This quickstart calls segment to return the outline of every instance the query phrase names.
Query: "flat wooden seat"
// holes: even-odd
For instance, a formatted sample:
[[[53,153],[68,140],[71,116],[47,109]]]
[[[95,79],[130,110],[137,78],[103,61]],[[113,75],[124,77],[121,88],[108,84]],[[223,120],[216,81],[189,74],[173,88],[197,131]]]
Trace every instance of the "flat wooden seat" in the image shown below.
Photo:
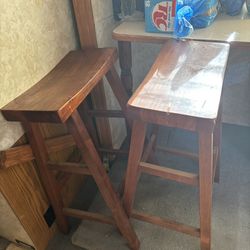
[[[143,119],[142,109],[147,111],[147,115],[153,114],[152,120],[156,115],[164,118],[168,116],[176,119],[189,116],[187,117],[210,119],[216,119],[218,112],[224,76],[229,49],[229,45],[225,44],[190,41],[183,41],[169,40],[165,44],[151,69],[142,83],[129,101],[129,109],[132,113],[135,112],[137,116],[139,111]]]
[[[69,52],[53,70],[31,88],[1,109],[6,119],[13,121],[18,120],[18,114],[23,113],[27,120],[43,122],[49,121],[60,122],[66,121],[71,114],[78,106],[108,71],[117,58],[117,53],[115,48],[107,48],[103,49],[93,49],[73,51]]]

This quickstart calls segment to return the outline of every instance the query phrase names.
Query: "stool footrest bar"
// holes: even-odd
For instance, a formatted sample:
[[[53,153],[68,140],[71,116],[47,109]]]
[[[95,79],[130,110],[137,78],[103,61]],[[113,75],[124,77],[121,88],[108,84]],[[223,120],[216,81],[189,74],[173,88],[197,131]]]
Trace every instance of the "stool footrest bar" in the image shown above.
[[[98,151],[102,153],[118,154],[123,154],[127,155],[128,154],[128,150],[117,149],[109,148],[98,148]]]
[[[160,146],[157,146],[156,149],[157,150],[164,152],[171,153],[169,154],[179,155],[184,157],[194,159],[192,160],[197,160],[199,159],[198,154],[192,153],[190,152],[177,149],[164,147]]]
[[[56,176],[56,178],[55,178],[58,184],[59,190],[63,190],[63,189],[67,183],[70,179],[70,177],[73,175],[70,173],[59,171]]]
[[[169,168],[160,166],[157,165],[144,162],[140,162],[139,166],[140,166],[141,171],[148,174],[160,177],[171,180],[179,182],[190,185],[198,185],[198,175],[196,174],[186,172]]]
[[[0,169],[3,169],[11,167],[16,165],[22,163],[30,161],[34,159],[34,156],[30,145],[26,144],[24,145],[16,146],[12,148],[2,151],[0,151]],[[71,135],[66,135],[57,137],[49,139],[45,141],[48,153],[52,153],[60,151],[73,146],[75,145],[75,143]]]
[[[131,216],[132,218],[140,220],[166,228],[173,230],[193,236],[198,237],[200,237],[200,229],[198,228],[183,224],[169,219],[163,218],[156,216],[151,215],[141,212],[134,210],[133,209]]]
[[[81,163],[65,162],[48,162],[48,166],[50,170],[56,170],[69,173],[76,174],[91,175],[90,171],[89,170],[86,165],[86,164]]]
[[[88,220],[95,221],[102,223],[113,225],[115,225],[116,224],[114,220],[110,217],[96,213],[85,211],[80,210],[76,209],[68,208],[63,208],[63,214],[67,216],[76,218]]]
[[[125,116],[124,115],[121,110],[89,110],[88,113],[90,116],[99,117],[116,117],[120,118]]]

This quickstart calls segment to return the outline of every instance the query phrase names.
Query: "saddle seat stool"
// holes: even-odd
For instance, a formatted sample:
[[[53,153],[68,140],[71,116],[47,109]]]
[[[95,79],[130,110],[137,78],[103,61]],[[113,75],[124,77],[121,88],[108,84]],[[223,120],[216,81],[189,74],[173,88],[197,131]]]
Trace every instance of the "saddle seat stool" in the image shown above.
[[[58,226],[62,232],[67,233],[69,228],[66,216],[70,216],[78,218],[91,220],[116,225],[121,233],[127,240],[131,249],[139,249],[139,241],[134,231],[122,206],[119,198],[112,185],[103,165],[98,152],[92,139],[87,128],[88,118],[86,122],[86,98],[105,75],[120,105],[123,115],[126,116],[126,106],[128,99],[127,94],[122,84],[114,67],[114,63],[117,59],[117,52],[115,48],[104,48],[102,49],[90,49],[74,51],[69,52],[54,69],[35,85],[1,109],[3,116],[9,121],[21,121],[27,133],[28,138],[36,160],[42,182],[55,213]],[[90,175],[93,177],[107,205],[111,210],[113,217],[111,218],[100,214],[64,207],[60,193],[59,186],[54,177],[51,170],[63,171],[68,173]],[[66,125],[75,142],[81,153],[84,164],[68,162],[64,163],[50,162],[46,146],[39,127],[39,123],[62,123]],[[119,112],[105,111],[96,111],[100,116],[100,112],[104,116],[113,115],[117,117]],[[95,110],[91,114],[95,114]]]
[[[214,177],[219,178],[219,167],[216,168],[220,153],[221,107],[221,98],[223,82],[229,51],[229,45],[225,44],[190,41],[177,41],[170,38],[164,45],[152,67],[143,81],[128,102],[128,111],[133,121],[132,133],[123,199],[124,206],[128,215],[133,218],[155,224],[200,238],[201,250],[211,250],[211,222],[212,200],[212,189]],[[137,183],[141,172],[182,183],[199,187],[200,221],[200,228],[182,224],[171,220],[133,209]],[[158,125],[198,132],[199,142],[199,150],[198,155],[174,149],[165,148],[166,152],[198,159],[199,164],[199,174],[191,173],[157,165],[147,162],[149,156],[157,147],[156,143]],[[148,124],[153,124],[154,129],[151,138],[144,144]],[[163,147],[159,150],[164,151]]]

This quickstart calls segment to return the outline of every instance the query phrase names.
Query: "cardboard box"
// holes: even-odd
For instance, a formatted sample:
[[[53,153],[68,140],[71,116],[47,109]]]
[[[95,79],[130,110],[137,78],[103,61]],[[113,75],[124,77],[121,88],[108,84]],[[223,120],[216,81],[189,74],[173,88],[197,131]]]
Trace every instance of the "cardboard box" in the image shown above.
[[[168,33],[172,33],[174,30],[174,21],[176,10],[176,0],[145,0],[145,28],[146,32],[155,32]]]

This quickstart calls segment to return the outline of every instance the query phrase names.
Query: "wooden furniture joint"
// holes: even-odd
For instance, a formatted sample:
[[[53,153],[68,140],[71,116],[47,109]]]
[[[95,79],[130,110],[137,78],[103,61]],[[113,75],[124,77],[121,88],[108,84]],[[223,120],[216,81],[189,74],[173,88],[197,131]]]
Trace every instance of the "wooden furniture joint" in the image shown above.
[[[12,167],[18,164],[34,160],[35,158],[32,151],[31,146],[28,144],[24,144],[26,145],[15,146],[9,149],[2,151],[0,151],[0,169],[6,169],[10,167]],[[45,142],[48,153],[50,154],[61,151],[65,149],[70,147],[75,146],[75,142],[73,139],[71,135],[63,135],[65,136],[61,136],[53,138],[47,139]],[[97,149],[100,153],[115,154],[128,154],[128,151],[126,150],[110,148],[106,148],[98,147]],[[93,116],[94,116],[94,112],[91,111]],[[107,112],[107,118],[108,116],[108,110]],[[122,116],[118,116],[120,117],[124,117],[124,115]],[[111,116],[109,117],[112,117],[112,113]]]
[[[114,63],[117,59],[117,52],[115,48],[104,48],[100,49],[89,49],[69,52],[53,70],[35,85],[1,109],[5,118],[10,121],[21,121],[26,131],[33,154],[37,164],[41,180],[54,210],[56,217],[56,221],[60,230],[64,233],[68,233],[69,227],[65,215],[69,215],[74,217],[91,219],[101,222],[106,222],[111,220],[101,215],[65,208],[60,193],[60,188],[56,181],[52,171],[57,170],[64,172],[78,174],[87,174],[93,177],[106,204],[110,208],[113,218],[115,224],[123,236],[126,238],[131,249],[139,249],[139,241],[132,227],[108,176],[101,161],[100,156],[95,146],[95,138],[91,133],[94,129],[88,115],[88,107],[85,101],[87,97],[100,82],[103,77],[106,77],[119,103],[125,117],[128,111],[126,107],[128,96],[114,67]],[[49,156],[46,144],[42,136],[39,125],[40,122],[51,123],[64,123],[66,126],[81,154],[84,164],[68,162],[64,163],[51,162]],[[127,123],[129,126],[130,122],[128,119]]]
[[[21,163],[30,161],[34,159],[34,156],[30,145],[29,144],[25,144],[25,145],[16,146],[6,150],[2,151],[0,151],[0,169],[5,169]],[[57,137],[45,140],[46,147],[49,154],[64,150],[65,149],[71,147],[75,145],[75,143],[71,135],[66,135],[58,137]]]
[[[227,64],[229,49],[229,44],[188,41],[177,41],[170,38],[164,45],[156,60],[143,81],[128,102],[128,111],[133,121],[132,133],[130,146],[129,157],[124,189],[123,202],[127,213],[130,217],[151,223],[200,238],[200,245],[202,250],[211,250],[211,223],[212,201],[212,187],[214,178],[218,180],[220,147],[221,127],[221,98],[224,75]],[[178,182],[199,187],[200,221],[200,229],[165,218],[162,218],[139,211],[133,210],[136,188],[141,172]],[[155,145],[157,133],[157,128],[147,143],[146,134],[148,124],[153,124],[154,127],[163,126],[178,128],[198,133],[199,142],[199,155],[181,150],[158,147]],[[198,160],[199,170],[198,174],[191,173],[157,165],[147,162],[147,158],[151,151],[157,150],[158,148],[162,151]]]

